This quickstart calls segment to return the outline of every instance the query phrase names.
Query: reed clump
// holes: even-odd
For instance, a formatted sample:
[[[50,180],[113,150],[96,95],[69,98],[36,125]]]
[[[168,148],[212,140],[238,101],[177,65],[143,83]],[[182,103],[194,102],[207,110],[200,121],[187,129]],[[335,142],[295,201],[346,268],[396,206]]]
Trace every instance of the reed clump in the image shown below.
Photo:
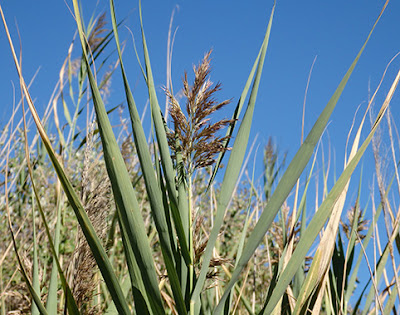
[[[387,111],[400,76],[396,77],[374,121],[370,110],[376,94],[371,99],[345,156],[344,169],[332,181],[324,149],[319,146],[331,115],[345,86],[364,49],[364,45],[307,136],[290,162],[271,139],[263,146],[263,168],[249,162],[254,152],[248,142],[274,15],[274,5],[260,50],[230,118],[221,118],[221,113],[232,100],[216,101],[222,85],[211,81],[211,50],[194,69],[193,83],[185,71],[181,98],[165,87],[171,121],[164,121],[158,102],[139,2],[139,11],[144,63],[142,68],[151,115],[140,117],[134,95],[129,84],[118,34],[120,26],[113,0],[107,14],[92,17],[87,25],[83,23],[80,2],[73,0],[73,8],[80,44],[73,41],[62,66],[56,88],[43,117],[39,117],[20,68],[18,57],[12,54],[20,79],[22,96],[8,124],[1,129],[0,140],[0,215],[7,219],[0,222],[0,314],[180,314],[358,314],[395,312],[399,304],[397,250],[399,221],[398,194],[391,186],[398,181],[398,148],[393,140],[394,120]],[[371,192],[371,202],[365,200],[361,190],[364,182],[353,174],[371,142],[376,168],[371,176],[377,179],[378,194]],[[106,100],[112,99],[111,77],[121,74],[126,107],[107,105]],[[378,146],[384,133],[387,137],[393,160],[388,164],[394,177],[387,181],[382,173],[383,158]],[[371,128],[363,132],[365,116],[371,113]],[[372,260],[368,252],[378,248],[379,259]],[[28,106],[31,119],[26,119],[24,106]],[[11,51],[15,51],[12,38],[8,37]],[[148,136],[143,130],[151,125]],[[110,16],[112,28],[106,28]],[[322,166],[315,167],[320,159]]]

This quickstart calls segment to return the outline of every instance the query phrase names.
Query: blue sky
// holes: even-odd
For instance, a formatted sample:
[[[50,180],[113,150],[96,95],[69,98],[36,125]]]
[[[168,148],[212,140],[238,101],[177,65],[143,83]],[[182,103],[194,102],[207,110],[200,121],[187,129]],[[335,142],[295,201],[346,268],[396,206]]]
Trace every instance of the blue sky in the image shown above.
[[[271,135],[282,151],[288,151],[289,160],[295,153],[300,143],[301,118],[303,102],[307,79],[313,60],[317,57],[307,95],[305,129],[307,133],[330,98],[363,43],[385,1],[314,1],[301,2],[293,1],[278,1],[252,128],[251,140],[257,133],[259,143],[264,146]],[[201,3],[189,1],[143,1],[143,15],[152,64],[161,104],[165,101],[161,87],[165,85],[167,36],[171,12],[176,9],[173,27],[177,29],[172,61],[174,89],[179,90],[184,69],[190,72],[192,65],[198,63],[209,49],[213,48],[211,80],[222,82],[223,89],[218,96],[220,100],[234,98],[231,107],[226,107],[223,116],[230,117],[246,80],[263,38],[273,1],[252,1],[250,6],[247,2],[231,1],[205,1]],[[31,88],[31,94],[40,113],[46,107],[75,30],[75,22],[67,6],[72,6],[72,2],[56,1],[34,2],[23,0],[16,2],[4,2],[3,8],[16,45],[18,41],[16,23],[21,34],[23,53],[23,70],[27,81],[41,68]],[[393,35],[398,28],[399,3],[393,0],[388,6],[354,72],[333,114],[328,128],[329,138],[334,148],[339,171],[342,167],[346,137],[358,105],[363,104],[361,109],[365,109],[368,96],[368,84],[375,89],[387,64],[400,48]],[[131,84],[135,89],[135,96],[139,109],[143,109],[147,99],[144,83],[133,51],[132,38],[126,27],[132,30],[139,48],[140,44],[138,5],[136,1],[117,1],[116,12],[119,19],[127,17],[126,26],[121,28],[120,38],[128,42],[124,57]],[[0,114],[0,126],[8,121],[13,99],[11,81],[18,87],[18,81],[3,30],[0,34],[0,88],[3,110]],[[383,99],[395,75],[400,60],[396,60],[390,68],[377,99],[377,106],[381,105]],[[113,96],[108,105],[112,106],[124,101],[120,81],[120,75],[117,71],[111,89]],[[399,98],[396,94],[392,102],[393,117],[400,117],[398,106]],[[108,11],[108,1],[102,0],[97,3],[96,13]],[[94,1],[84,7],[85,16],[87,21],[96,6]]]
[[[251,139],[257,134],[259,143],[264,146],[271,135],[282,151],[288,151],[288,159],[294,156],[300,143],[301,118],[304,95],[308,76],[313,60],[317,56],[307,96],[305,128],[306,135],[331,96],[365,40],[385,1],[316,1],[278,1],[254,117]],[[213,47],[211,80],[222,82],[223,89],[218,95],[220,100],[234,98],[231,107],[227,107],[222,115],[230,117],[246,80],[263,38],[274,1],[169,1],[143,1],[143,19],[157,88],[160,94],[160,104],[165,103],[161,88],[165,83],[167,36],[171,11],[176,8],[174,28],[178,27],[172,61],[174,88],[179,90],[184,69],[190,72],[193,64],[197,64],[209,49]],[[63,62],[75,30],[75,23],[64,1],[38,1],[20,0],[1,3],[15,44],[19,43],[15,27],[17,22],[21,36],[23,52],[23,71],[27,81],[41,68],[30,90],[39,112],[43,112],[58,78],[58,72]],[[342,169],[345,143],[357,106],[362,104],[361,110],[366,109],[369,81],[372,92],[376,88],[388,62],[400,49],[398,38],[400,3],[393,0],[388,6],[354,72],[331,118],[328,129],[329,137],[336,154],[336,174]],[[18,80],[3,28],[0,32],[0,90],[1,100],[0,127],[9,120],[13,100],[12,81],[18,88]],[[127,42],[124,60],[140,111],[146,102],[143,80],[134,53],[130,34],[124,26],[119,37]],[[131,29],[140,49],[138,6],[136,1],[116,1],[117,19],[128,17],[125,25]],[[389,70],[376,100],[376,105],[380,107],[400,64],[396,59]],[[108,106],[112,106],[124,101],[119,78],[121,73],[117,72],[111,88],[113,95]],[[400,116],[399,97],[397,92],[392,101],[392,113],[397,121]],[[108,11],[108,1],[100,0],[96,12]],[[372,174],[364,174],[366,184],[363,189],[366,194],[372,181]],[[89,17],[95,7],[94,3],[84,7],[85,17]],[[366,169],[371,169],[371,152],[365,158]],[[354,202],[354,194],[350,194],[348,203]],[[257,159],[261,164],[261,154]]]
[[[271,36],[270,43],[256,109],[253,133],[260,133],[260,141],[264,142],[272,135],[284,150],[290,147],[289,154],[298,148],[303,98],[308,75],[313,60],[317,56],[307,98],[306,121],[306,132],[310,129],[327,102],[361,46],[385,1],[333,1],[327,4],[316,1],[301,2],[291,1],[278,1]],[[173,77],[175,89],[180,87],[183,71],[198,63],[206,51],[213,47],[213,66],[212,81],[222,81],[223,89],[219,95],[220,99],[234,98],[233,105],[237,101],[263,37],[273,1],[253,1],[251,5],[243,2],[205,1],[201,4],[189,1],[143,1],[144,22],[157,86],[165,85],[166,45],[169,21],[172,10],[178,6],[173,26],[178,28],[173,56]],[[26,78],[31,78],[40,66],[40,71],[31,90],[39,110],[46,105],[75,30],[75,23],[64,1],[45,1],[33,3],[29,1],[5,2],[3,8],[16,43],[18,39],[16,33],[15,20],[21,33],[23,52],[23,67]],[[335,146],[339,155],[357,106],[368,99],[368,82],[375,88],[387,63],[399,49],[399,43],[392,38],[398,24],[399,3],[393,1],[389,6],[371,39],[332,117],[330,132],[334,130]],[[10,82],[18,83],[6,40],[2,31],[1,35],[0,66],[2,70],[0,85],[3,107],[10,108],[12,104],[12,87]],[[137,3],[133,1],[118,1],[117,14],[120,19],[129,16],[126,25],[133,31],[139,44]],[[142,80],[133,51],[130,33],[123,27],[121,37],[128,41],[125,59],[132,84],[141,84]],[[382,99],[395,72],[397,60],[389,72],[380,94]],[[97,6],[97,13],[108,9],[108,1],[101,0]],[[9,110],[0,113],[1,125],[8,120]],[[85,7],[86,18],[90,15],[95,5]],[[119,88],[116,80],[112,90],[117,94]],[[136,98],[139,102],[146,96],[137,94]],[[393,105],[393,114],[400,114]],[[231,115],[228,107],[225,116]]]

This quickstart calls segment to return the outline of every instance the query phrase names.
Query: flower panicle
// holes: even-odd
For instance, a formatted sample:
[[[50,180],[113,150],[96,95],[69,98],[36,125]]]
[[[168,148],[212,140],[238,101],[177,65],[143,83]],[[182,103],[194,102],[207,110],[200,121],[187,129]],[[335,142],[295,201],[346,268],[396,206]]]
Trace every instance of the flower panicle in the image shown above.
[[[182,108],[175,96],[168,89],[164,89],[170,104],[170,114],[175,128],[168,133],[168,140],[174,156],[178,150],[182,153],[182,157],[188,173],[192,174],[195,169],[205,167],[215,163],[215,157],[218,153],[230,150],[225,145],[229,137],[228,136],[222,137],[216,136],[219,131],[233,122],[231,119],[222,119],[214,123],[211,122],[211,115],[230,103],[230,99],[219,102],[215,99],[215,94],[221,90],[221,83],[213,84],[209,78],[211,71],[210,60],[211,62],[211,49],[204,57],[201,63],[197,66],[193,67],[195,78],[192,86],[189,84],[187,71],[185,72],[183,80],[183,94],[186,100],[186,115],[183,113]]]

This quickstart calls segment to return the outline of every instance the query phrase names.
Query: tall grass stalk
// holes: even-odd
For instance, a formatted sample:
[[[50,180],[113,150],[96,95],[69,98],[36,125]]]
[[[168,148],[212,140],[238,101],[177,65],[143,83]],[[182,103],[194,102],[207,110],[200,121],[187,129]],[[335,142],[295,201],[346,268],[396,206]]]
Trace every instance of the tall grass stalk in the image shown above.
[[[86,25],[80,1],[73,0],[73,10],[81,50],[77,59],[73,57],[78,45],[71,43],[59,73],[59,79],[44,117],[39,117],[22,72],[21,59],[17,57],[1,6],[0,11],[20,82],[22,119],[13,125],[18,106],[1,135],[0,167],[4,168],[4,205],[0,210],[7,213],[7,226],[1,225],[2,249],[0,264],[1,314],[18,310],[35,314],[188,314],[367,314],[373,311],[388,314],[399,306],[398,255],[400,213],[395,205],[400,189],[394,119],[387,112],[400,78],[398,73],[374,120],[371,111],[380,84],[371,98],[356,131],[342,171],[332,187],[328,187],[330,163],[322,157],[321,176],[316,168],[319,151],[324,155],[323,134],[342,93],[388,3],[384,6],[356,57],[305,139],[301,131],[301,146],[286,169],[286,156],[279,153],[276,145],[270,140],[264,149],[264,171],[258,177],[255,154],[252,174],[248,176],[247,169],[256,141],[247,149],[257,97],[267,53],[276,4],[273,5],[261,46],[230,119],[213,119],[220,109],[229,107],[230,100],[216,101],[222,84],[210,82],[211,50],[194,68],[193,82],[186,72],[183,78],[182,98],[172,88],[172,15],[167,50],[168,60],[165,113],[160,108],[145,33],[145,25],[139,0],[139,18],[144,64],[141,68],[151,113],[151,142],[146,136],[125,65],[119,34],[119,12],[113,0],[109,1],[109,13],[92,16]],[[361,192],[365,169],[359,179],[356,202],[346,211],[353,173],[372,141],[380,200],[363,201]],[[379,133],[386,115],[393,176],[387,185],[383,175]],[[128,114],[118,106],[106,110],[111,77],[121,74]],[[314,193],[310,188],[312,179],[318,180],[322,176],[322,201],[312,212],[308,200],[319,197],[318,182]],[[360,264],[364,259],[369,269],[369,280],[362,289],[356,291],[357,279],[366,275]],[[32,138],[28,133],[30,123],[25,116],[25,100],[37,131]],[[110,115],[119,109],[121,129],[113,128]],[[385,240],[382,245],[377,223],[384,220]],[[110,61],[106,52],[110,46],[116,47],[115,61]],[[370,240],[377,250],[374,262],[369,258]],[[367,114],[371,116],[371,128],[363,138]],[[374,210],[372,224],[366,221],[368,207]],[[308,165],[309,170],[305,180],[300,177]],[[109,14],[112,30],[105,28]],[[14,305],[11,297],[22,296]],[[397,184],[397,192],[392,192],[392,182]],[[396,193],[394,200],[389,199],[389,193]]]

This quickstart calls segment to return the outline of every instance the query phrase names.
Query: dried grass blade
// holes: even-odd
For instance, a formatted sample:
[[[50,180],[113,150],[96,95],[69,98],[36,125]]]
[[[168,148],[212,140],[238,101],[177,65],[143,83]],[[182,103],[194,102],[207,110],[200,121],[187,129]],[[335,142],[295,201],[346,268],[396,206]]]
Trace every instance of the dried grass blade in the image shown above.
[[[18,250],[16,242],[12,228],[12,225],[9,214],[8,217],[8,223],[10,234],[12,238],[14,248],[17,258],[21,273],[24,279],[33,300],[39,311],[42,315],[46,315],[48,314],[45,308],[41,302],[40,296],[38,294],[32,285],[27,275],[24,267],[18,252]],[[78,313],[71,313],[74,314],[80,314]]]
[[[353,172],[369,144],[389,104],[394,92],[400,78],[400,71],[386,98],[386,99],[379,112],[372,129],[358,151],[350,161],[327,197],[321,205],[317,213],[315,214],[303,236],[297,246],[293,254],[293,258],[289,262],[286,268],[281,275],[278,281],[277,286],[274,291],[264,310],[264,314],[268,314],[273,309],[274,305],[289,284],[298,267],[299,260],[304,258],[315,239],[333,210],[336,203],[340,197],[348,182]]]
[[[295,306],[295,302],[298,296],[305,278],[303,269],[300,267],[294,278],[298,278],[296,282],[294,280],[293,289],[289,288],[291,292],[285,292],[288,296],[289,300],[289,305],[292,312]],[[285,245],[281,258],[279,261],[278,272],[276,273],[280,274],[285,267],[292,256],[293,252],[294,241],[294,237],[291,237]],[[316,149],[309,173],[305,188],[300,202],[299,209],[301,209],[305,212],[306,210],[305,203],[308,189],[309,185],[317,159],[318,152],[321,141],[320,141]],[[283,297],[282,296],[274,309],[273,314],[280,314],[281,310],[281,306]],[[306,225],[305,218],[306,214],[304,212],[303,214],[301,225],[301,231],[300,238],[303,236]],[[292,228],[299,219],[300,212],[297,212],[296,218],[293,218],[294,222],[292,224]],[[299,264],[299,266],[304,266],[305,260],[303,259]],[[289,231],[286,234],[290,235],[293,232]],[[291,215],[294,216],[294,213]],[[271,288],[268,290],[271,291]]]
[[[31,295],[33,302],[32,304],[36,304],[37,308],[41,314],[48,314],[42,303],[39,295],[34,288],[31,283],[27,275],[23,264],[19,254],[13,229],[13,225],[11,221],[11,215],[9,206],[8,189],[8,173],[9,161],[10,147],[11,141],[9,141],[5,147],[6,153],[5,164],[5,178],[4,182],[5,190],[5,204],[7,219],[7,224],[16,256],[18,263],[23,279],[25,282]],[[19,69],[19,65],[14,51],[6,22],[3,13],[1,5],[0,6],[0,12],[7,35],[10,42],[11,47],[13,54],[14,60],[17,68]],[[13,126],[13,117],[11,120],[11,130]],[[4,305],[2,302],[2,309],[4,309]],[[27,140],[25,136],[25,145]],[[23,111],[24,115],[25,113],[24,109]]]
[[[331,114],[333,111],[341,94],[363,51],[375,27],[388,3],[387,1],[361,49],[330,100],[314,125],[312,129],[285,172],[269,202],[263,212],[246,245],[246,250],[241,258],[238,266],[233,273],[232,278],[225,289],[229,290],[237,280],[241,272],[249,260],[265,234],[271,225],[277,213],[303,171],[309,160],[319,139],[323,132]],[[224,303],[226,298],[225,292],[216,310],[217,314],[221,309],[221,303]],[[279,297],[283,293],[287,286],[273,292],[280,292]],[[269,304],[268,311],[270,312],[274,309]],[[274,306],[279,300],[274,300]],[[294,274],[297,269],[292,273]]]
[[[8,38],[15,63],[22,84],[22,88],[28,103],[31,112],[41,138],[59,178],[62,184],[68,198],[89,243],[96,259],[99,263],[100,269],[104,272],[103,275],[106,281],[110,283],[110,287],[114,286],[116,289],[118,285],[117,280],[103,248],[100,243],[88,218],[79,199],[74,190],[55,154],[51,146],[51,143],[40,120],[25,83],[20,69],[12,42],[5,20],[1,6],[0,7],[1,14]],[[126,309],[121,313],[128,314],[129,310],[125,300],[118,305],[125,305],[125,307],[121,307],[121,310]],[[63,287],[69,289],[63,276],[62,272],[60,272]],[[53,254],[55,252],[53,245],[52,247]],[[115,293],[114,296],[118,299]],[[47,236],[51,239],[50,235]]]
[[[398,295],[398,291],[397,286],[394,286],[392,291],[388,291],[389,297],[387,301],[383,311],[383,315],[387,315],[394,314],[397,312],[397,308],[396,308],[395,304],[397,300]],[[392,280],[392,282],[398,281],[397,280],[397,279]]]
[[[22,98],[21,105],[22,103],[24,134],[24,141],[25,157],[28,168],[28,172],[31,179],[32,187],[38,205],[38,209],[44,224],[46,233],[49,240],[51,252],[54,260],[56,262],[58,271],[61,279],[62,285],[65,295],[68,299],[67,304],[68,311],[72,314],[79,314],[77,306],[74,299],[73,299],[71,291],[65,278],[59,261],[56,253],[48,225],[41,205],[39,196],[34,183],[32,165],[31,167],[27,136],[27,128],[24,105],[23,98],[26,97],[29,107],[38,129],[41,136],[40,130],[42,130],[45,139],[41,138],[46,146],[46,140],[48,141],[47,145],[51,146],[49,140],[39,119],[29,93],[22,74],[21,66],[18,61],[5,19],[1,6],[0,7],[0,11],[8,39],[14,62],[19,76]],[[40,312],[42,313],[41,304],[39,305],[36,300],[35,291],[33,287],[33,291],[29,289]],[[17,249],[14,236],[12,230],[11,231],[15,250]],[[20,266],[24,274],[24,278],[27,279],[22,263]],[[30,286],[29,279],[26,285]],[[8,216],[9,220],[11,224],[10,216]]]
[[[322,303],[322,295],[324,294],[326,277],[330,266],[335,245],[336,237],[340,222],[340,220],[348,189],[350,182],[350,177],[344,189],[333,207],[330,218],[315,255],[306,279],[299,294],[294,312],[296,315],[303,308],[312,294],[318,293],[319,297],[317,301]],[[355,137],[348,160],[352,160],[357,151],[362,130],[369,107],[368,105]],[[321,307],[317,302],[314,306],[314,310],[317,312]],[[345,155],[345,161],[347,161],[347,157]],[[345,169],[347,165],[347,162],[345,162]],[[320,284],[322,280],[324,283]],[[373,98],[370,103],[371,105]]]
[[[375,298],[378,298],[376,289],[376,285],[381,279],[383,273],[385,272],[386,264],[390,254],[390,247],[392,247],[395,239],[399,231],[399,226],[398,222],[397,222],[382,253],[375,268],[374,269],[375,273],[371,275],[371,279],[373,283],[369,291],[363,308],[362,315],[368,314],[371,306]],[[369,257],[364,257],[367,259]]]

